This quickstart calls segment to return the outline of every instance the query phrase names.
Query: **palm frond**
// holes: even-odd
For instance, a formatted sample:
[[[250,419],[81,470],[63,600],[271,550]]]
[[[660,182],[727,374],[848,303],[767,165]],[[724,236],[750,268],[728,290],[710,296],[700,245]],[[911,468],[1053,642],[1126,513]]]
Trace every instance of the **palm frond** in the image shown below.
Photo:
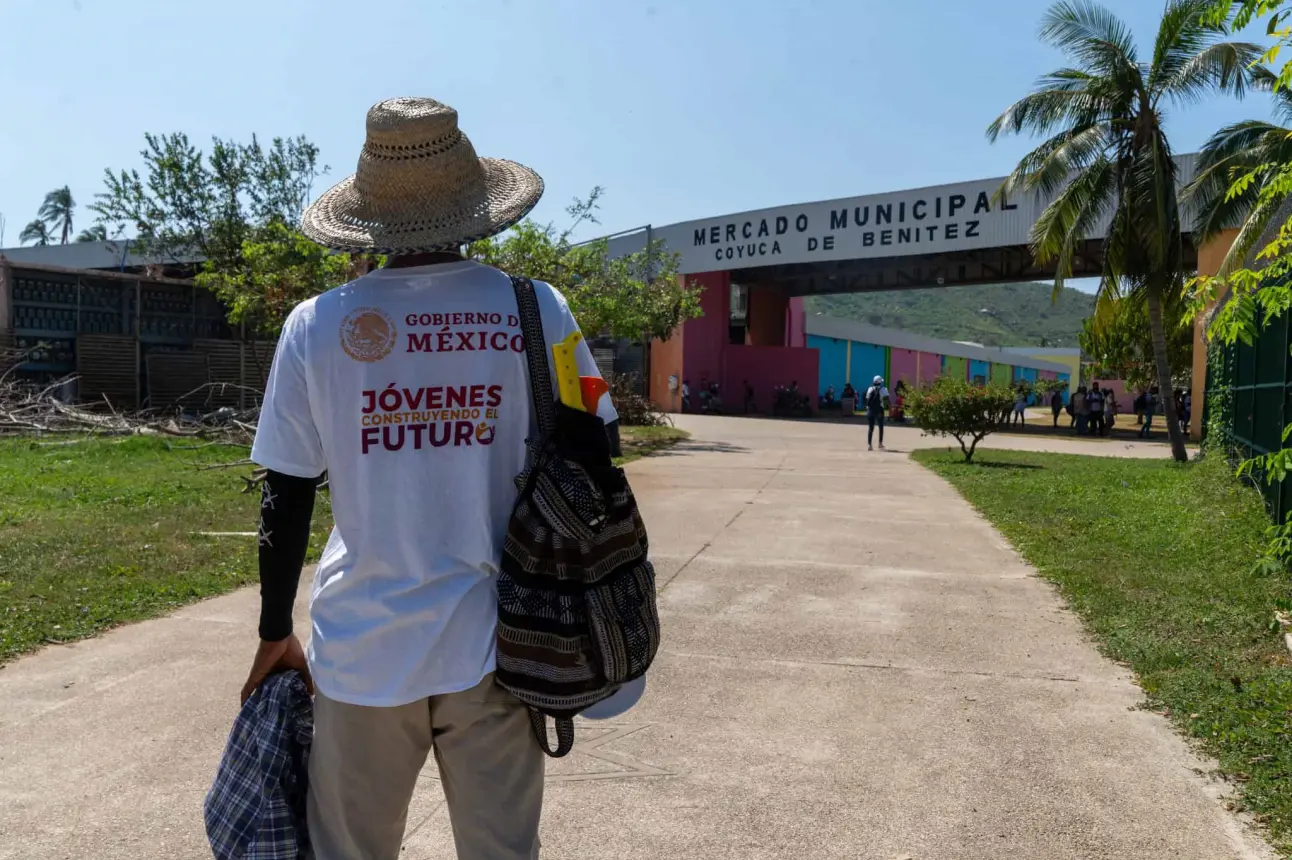
[[[50,241],[51,237],[48,225],[42,220],[38,219],[28,223],[19,234],[19,241],[24,244],[31,243],[40,246],[48,245]]]
[[[1252,43],[1238,42],[1219,42],[1208,46],[1181,63],[1171,74],[1160,77],[1152,89],[1177,103],[1193,103],[1215,90],[1242,98],[1251,83],[1251,67],[1264,53],[1260,47]]]
[[[1062,131],[1038,146],[1022,158],[1007,181],[1010,190],[1035,191],[1050,198],[1067,182],[1071,175],[1088,167],[1104,154],[1108,144],[1106,129],[1102,124],[1092,123]]]
[[[1038,264],[1045,265],[1054,262],[1056,266],[1056,293],[1061,290],[1064,280],[1071,275],[1073,256],[1078,245],[1093,231],[1115,200],[1116,186],[1115,162],[1102,154],[1069,182],[1044,209],[1030,231],[1029,240],[1034,258]]]
[[[1106,112],[1101,102],[1082,91],[1038,90],[1023,97],[1008,108],[989,125],[986,137],[994,143],[1002,134],[1050,135],[1059,127],[1085,126],[1097,121]]]
[[[105,225],[101,224],[95,224],[88,228],[81,231],[76,237],[76,242],[94,242],[107,240],[107,231]]]
[[[1170,0],[1163,11],[1154,45],[1153,54],[1150,64],[1149,87],[1158,90],[1162,81],[1169,79],[1178,73],[1179,69],[1215,39],[1225,33],[1224,26],[1210,23],[1208,13],[1215,4],[1215,0]]]
[[[1085,66],[1105,72],[1121,66],[1136,64],[1136,52],[1130,29],[1113,12],[1090,0],[1060,0],[1045,13],[1040,30],[1041,39],[1069,55],[1078,58]]]
[[[1260,196],[1261,182],[1251,183],[1238,194],[1231,194],[1232,182],[1241,174],[1264,165],[1292,163],[1292,130],[1265,121],[1245,121],[1227,126],[1218,131],[1207,141],[1199,155],[1193,179],[1181,190],[1180,202],[1193,210],[1193,229],[1198,239],[1205,240],[1214,236],[1221,230],[1239,226]]]
[[[1236,270],[1248,265],[1250,256],[1257,248],[1269,228],[1288,201],[1287,196],[1254,201],[1215,275],[1218,279],[1225,280]]]
[[[1132,230],[1140,249],[1145,256],[1144,263],[1150,271],[1163,271],[1181,268],[1182,250],[1176,181],[1176,166],[1165,137],[1160,131],[1135,150],[1125,172],[1124,196],[1127,201]]]

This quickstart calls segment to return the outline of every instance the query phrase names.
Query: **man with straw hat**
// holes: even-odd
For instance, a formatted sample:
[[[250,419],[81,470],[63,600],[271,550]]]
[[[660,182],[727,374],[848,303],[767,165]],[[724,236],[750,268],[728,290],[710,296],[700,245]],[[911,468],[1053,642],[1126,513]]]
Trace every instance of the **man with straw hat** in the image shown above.
[[[545,758],[534,738],[526,707],[493,682],[497,609],[494,580],[531,428],[531,397],[513,286],[508,275],[458,254],[467,242],[499,233],[521,220],[537,203],[545,186],[537,173],[511,161],[477,157],[451,108],[429,99],[402,97],[371,107],[357,172],[320,197],[304,214],[302,229],[313,240],[336,250],[389,254],[389,265],[297,306],[285,322],[270,376],[251,458],[269,471],[262,496],[260,645],[243,692],[244,702],[270,673],[293,668],[316,686],[314,739],[309,764],[308,828],[317,860],[393,860],[399,856],[411,796],[427,756],[434,751],[459,857],[474,860],[536,857]],[[327,472],[335,526],[313,579],[308,656],[292,631],[291,614],[318,480]],[[535,284],[547,344],[572,343],[580,377],[600,377],[564,299],[547,284]],[[608,395],[587,405],[608,422],[616,418]]]

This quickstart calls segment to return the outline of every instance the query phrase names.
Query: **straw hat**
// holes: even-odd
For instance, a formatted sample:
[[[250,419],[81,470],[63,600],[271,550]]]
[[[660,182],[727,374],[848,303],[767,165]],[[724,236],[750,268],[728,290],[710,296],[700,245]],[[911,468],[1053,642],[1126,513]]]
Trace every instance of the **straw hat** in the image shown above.
[[[478,157],[467,137],[459,130],[456,110],[429,98],[395,98],[375,104],[367,113],[366,136],[356,173],[333,187],[305,210],[301,231],[317,243],[342,251],[396,254],[446,250],[499,233],[521,220],[536,204],[544,191],[543,179],[530,169],[508,160]]]

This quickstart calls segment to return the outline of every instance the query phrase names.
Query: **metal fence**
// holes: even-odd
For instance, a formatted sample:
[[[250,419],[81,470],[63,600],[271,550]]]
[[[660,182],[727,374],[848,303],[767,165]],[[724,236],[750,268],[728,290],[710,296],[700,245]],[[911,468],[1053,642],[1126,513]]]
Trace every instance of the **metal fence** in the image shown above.
[[[1229,347],[1213,344],[1209,363],[1205,427],[1223,432],[1228,442],[1244,457],[1268,454],[1285,446],[1282,435],[1284,428],[1292,419],[1292,354],[1289,350],[1290,327],[1287,314],[1259,327],[1259,334],[1251,344],[1238,343]],[[1275,522],[1283,523],[1292,508],[1292,477],[1281,482],[1267,483],[1262,475],[1255,475]]]
[[[38,382],[76,375],[76,397],[85,402],[107,401],[117,407],[245,406],[249,391],[262,389],[275,344],[243,338],[226,322],[226,311],[214,295],[185,281],[152,278],[113,272],[67,270],[50,267],[20,266],[0,261],[0,343],[30,352],[17,372]],[[229,383],[227,387],[205,388],[196,394],[185,396],[210,383]]]

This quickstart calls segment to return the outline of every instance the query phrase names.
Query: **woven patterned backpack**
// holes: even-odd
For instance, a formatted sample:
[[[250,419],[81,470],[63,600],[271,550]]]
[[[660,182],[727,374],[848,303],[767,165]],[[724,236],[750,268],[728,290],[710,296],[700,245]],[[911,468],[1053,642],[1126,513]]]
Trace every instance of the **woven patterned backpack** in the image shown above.
[[[558,758],[574,746],[573,717],[584,709],[614,694],[623,684],[644,674],[655,656],[660,638],[653,567],[647,557],[647,535],[623,470],[613,465],[603,420],[556,401],[534,284],[526,279],[513,278],[524,340],[539,437],[530,440],[527,466],[516,479],[520,492],[509,522],[498,580],[497,682],[529,706],[534,733],[546,754]],[[557,748],[550,748],[545,718],[556,719]]]

